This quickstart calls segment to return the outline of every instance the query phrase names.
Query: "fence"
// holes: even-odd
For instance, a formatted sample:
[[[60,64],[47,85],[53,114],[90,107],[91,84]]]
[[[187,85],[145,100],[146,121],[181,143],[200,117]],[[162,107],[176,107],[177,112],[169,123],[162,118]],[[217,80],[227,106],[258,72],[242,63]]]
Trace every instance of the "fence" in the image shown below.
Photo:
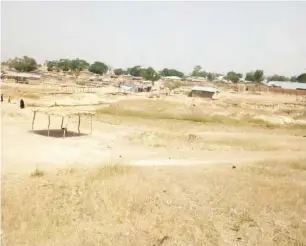
[[[42,83],[43,90],[47,90],[50,89],[65,93],[75,93],[79,92],[88,93],[94,93],[97,88],[98,87],[88,86],[61,86],[53,84],[48,84],[44,83],[43,85]]]
[[[306,90],[302,90],[286,89],[275,87],[270,87],[262,85],[257,85],[252,84],[248,85],[245,85],[246,88],[245,89],[246,91],[257,92],[265,92],[278,94],[282,94],[298,96],[306,96]],[[240,84],[230,84],[226,86],[224,86],[228,88],[238,92],[241,91],[242,85]]]

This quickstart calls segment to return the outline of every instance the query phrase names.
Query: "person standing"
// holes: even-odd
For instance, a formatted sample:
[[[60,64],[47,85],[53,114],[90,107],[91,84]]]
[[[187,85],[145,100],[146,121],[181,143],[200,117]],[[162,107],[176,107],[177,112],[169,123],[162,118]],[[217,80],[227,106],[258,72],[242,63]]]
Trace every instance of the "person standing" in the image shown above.
[[[22,98],[20,101],[20,107],[21,109],[25,108],[24,100]]]
[[[3,96],[3,94],[1,94],[1,102],[3,102],[4,101]]]

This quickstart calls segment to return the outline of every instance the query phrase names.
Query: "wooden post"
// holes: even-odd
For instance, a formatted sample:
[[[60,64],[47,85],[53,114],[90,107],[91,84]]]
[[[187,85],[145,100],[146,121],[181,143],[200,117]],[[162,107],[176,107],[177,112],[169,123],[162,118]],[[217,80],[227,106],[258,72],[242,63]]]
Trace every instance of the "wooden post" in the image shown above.
[[[62,116],[61,126],[61,130],[63,128],[64,118],[64,116]]]
[[[50,115],[48,115],[48,138],[50,134]]]
[[[92,136],[92,113],[91,116],[91,133],[90,133]]]
[[[32,132],[34,129],[34,124],[36,115],[36,111],[34,111],[34,113],[32,123]]]
[[[81,119],[80,114],[78,114],[78,132],[80,135],[80,123]]]

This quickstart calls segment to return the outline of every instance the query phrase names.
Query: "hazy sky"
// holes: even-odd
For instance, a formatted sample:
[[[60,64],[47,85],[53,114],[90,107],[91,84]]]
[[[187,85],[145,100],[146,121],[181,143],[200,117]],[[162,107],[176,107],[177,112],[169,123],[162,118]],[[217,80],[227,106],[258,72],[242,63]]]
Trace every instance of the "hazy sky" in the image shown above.
[[[299,74],[306,71],[306,2],[6,2],[2,2],[1,29],[1,55],[3,60],[17,56],[29,55],[41,62],[48,60],[63,58],[81,58],[92,62],[98,60],[110,65],[115,68],[138,65],[151,66],[158,70],[165,67],[178,69],[184,72],[190,72],[195,65],[200,65],[207,71],[224,73],[232,70],[243,73],[255,69],[264,69],[266,74],[278,73],[288,75]]]

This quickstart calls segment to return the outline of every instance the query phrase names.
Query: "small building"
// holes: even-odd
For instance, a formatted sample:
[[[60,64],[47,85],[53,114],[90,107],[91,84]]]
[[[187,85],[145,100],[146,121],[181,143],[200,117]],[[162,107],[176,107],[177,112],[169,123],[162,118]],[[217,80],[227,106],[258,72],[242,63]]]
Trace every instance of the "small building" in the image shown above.
[[[191,97],[200,97],[213,99],[217,99],[219,96],[220,91],[216,88],[212,87],[207,87],[195,86],[193,87],[192,87],[191,91],[188,96]]]

